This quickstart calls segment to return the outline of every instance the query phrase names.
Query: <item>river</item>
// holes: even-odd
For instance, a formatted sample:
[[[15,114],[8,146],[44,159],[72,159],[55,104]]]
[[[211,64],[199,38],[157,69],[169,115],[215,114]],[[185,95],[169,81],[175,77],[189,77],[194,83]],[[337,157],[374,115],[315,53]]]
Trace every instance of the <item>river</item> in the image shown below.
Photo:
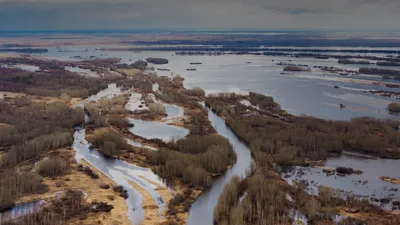
[[[238,176],[242,177],[246,176],[246,172],[249,170],[253,160],[251,156],[249,148],[242,142],[241,142],[225,123],[225,121],[209,109],[208,112],[208,117],[211,122],[213,126],[219,134],[227,138],[232,145],[235,152],[237,156],[237,161],[234,166],[227,171],[227,172],[215,180],[214,180],[212,185],[210,189],[206,191],[199,196],[191,207],[189,216],[187,225],[209,225],[213,224],[213,215],[214,209],[223,190],[226,184],[229,183],[233,176]]]

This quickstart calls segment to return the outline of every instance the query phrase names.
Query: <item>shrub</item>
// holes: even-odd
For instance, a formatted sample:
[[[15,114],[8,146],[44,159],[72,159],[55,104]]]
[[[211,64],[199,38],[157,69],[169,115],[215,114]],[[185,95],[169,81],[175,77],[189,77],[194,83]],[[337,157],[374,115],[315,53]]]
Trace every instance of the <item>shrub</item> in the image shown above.
[[[205,95],[205,91],[203,89],[196,87],[195,88],[186,90],[184,93],[190,96],[200,97],[204,97]]]
[[[150,103],[149,106],[149,110],[152,115],[165,115],[166,113],[164,105],[160,103]]]
[[[109,118],[108,122],[110,125],[115,126],[121,129],[126,128],[131,126],[131,124],[130,124],[128,119],[124,117],[117,116],[113,116]]]
[[[99,148],[99,151],[103,152],[105,155],[112,156],[118,155],[122,149],[125,149],[127,145],[126,141],[121,134],[111,128],[100,128],[94,132],[94,134],[88,137],[88,141],[94,145],[94,146]]]
[[[59,157],[55,157],[51,158],[45,159],[37,164],[37,172],[43,176],[54,176],[62,174],[68,167],[67,166],[63,159]]]
[[[396,113],[400,113],[400,103],[394,102],[390,103],[388,106],[388,110],[391,112]]]

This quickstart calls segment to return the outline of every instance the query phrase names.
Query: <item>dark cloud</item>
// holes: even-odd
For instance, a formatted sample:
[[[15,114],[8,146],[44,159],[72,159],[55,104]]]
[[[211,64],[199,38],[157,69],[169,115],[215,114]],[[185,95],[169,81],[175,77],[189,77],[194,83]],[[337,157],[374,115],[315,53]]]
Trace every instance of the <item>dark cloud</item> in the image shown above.
[[[383,0],[379,1],[367,0],[237,0],[92,0],[0,0],[0,30],[53,29],[122,29],[145,28],[197,28],[201,29],[214,28],[226,28],[231,29],[235,28],[288,29],[293,28],[302,29],[317,28],[354,29],[358,28],[363,29],[373,28],[386,29],[400,29],[398,23],[400,16],[397,12],[400,0]]]

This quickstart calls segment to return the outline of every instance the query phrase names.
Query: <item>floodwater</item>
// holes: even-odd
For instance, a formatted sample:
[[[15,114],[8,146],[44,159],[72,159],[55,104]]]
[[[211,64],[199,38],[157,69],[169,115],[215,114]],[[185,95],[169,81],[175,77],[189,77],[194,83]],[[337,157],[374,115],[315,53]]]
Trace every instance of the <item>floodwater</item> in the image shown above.
[[[141,143],[134,141],[131,140],[126,138],[127,143],[130,145],[141,148],[145,148],[155,151],[159,150],[156,148],[151,146],[145,145]]]
[[[30,65],[20,64],[16,64],[14,65],[0,65],[0,67],[7,68],[15,68],[30,72],[36,72],[41,70],[38,66]]]
[[[68,66],[64,68],[66,70],[72,72],[77,73],[83,76],[94,77],[94,78],[96,77],[100,77],[96,73],[88,69],[84,69],[79,67],[70,67]]]
[[[162,140],[166,142],[174,140],[177,140],[184,137],[189,134],[189,130],[188,130],[184,128],[166,124],[161,122],[147,121],[139,120],[128,118],[129,122],[134,124],[134,127],[130,128],[129,131],[134,134],[144,138],[149,139],[157,138]]]
[[[379,158],[374,159],[362,156],[341,155],[329,158],[326,162],[324,166],[329,168],[346,167],[350,167],[356,170],[361,170],[363,174],[355,174],[344,176],[333,175],[329,176],[322,172],[322,168],[311,168],[297,167],[292,171],[283,174],[284,179],[290,184],[300,180],[306,180],[310,183],[309,193],[314,194],[318,194],[318,186],[327,186],[335,189],[339,189],[343,190],[343,197],[353,195],[367,199],[370,197],[379,199],[384,198],[389,198],[395,201],[400,201],[400,186],[392,183],[380,180],[380,177],[387,176],[400,179],[400,174],[398,173],[400,166],[400,160],[383,159]],[[392,204],[382,205],[382,207],[390,209]]]
[[[137,60],[149,57],[160,57],[169,59],[169,63],[164,65],[149,65],[158,68],[170,69],[170,71],[157,71],[157,74],[172,77],[171,73],[181,75],[185,80],[184,84],[187,88],[200,87],[204,89],[206,93],[227,92],[247,93],[251,91],[272,96],[284,109],[293,114],[298,115],[304,114],[326,119],[341,120],[349,120],[354,117],[368,116],[382,118],[400,119],[400,115],[392,115],[387,112],[386,107],[391,101],[400,102],[400,99],[378,96],[362,92],[366,90],[400,91],[398,89],[368,84],[361,84],[326,78],[343,78],[343,76],[333,74],[329,74],[314,68],[314,66],[332,66],[355,70],[365,65],[350,65],[338,64],[336,59],[296,58],[285,56],[226,55],[222,56],[183,56],[175,55],[175,52],[140,52],[118,51],[101,51],[97,49],[108,46],[84,46],[82,47],[66,47],[72,52],[60,52],[55,48],[50,48],[48,53],[42,54],[42,56],[63,59],[67,59],[76,55],[84,57],[95,56],[100,58],[117,57],[122,59],[122,63],[131,63]],[[298,74],[312,76],[311,78],[286,75],[281,75],[284,66],[275,65],[280,62],[298,64],[305,64],[312,68],[314,72]],[[358,76],[348,76],[344,78],[359,79],[364,79],[376,81],[384,81],[378,76],[362,75]],[[201,62],[201,65],[190,65],[190,62]],[[197,71],[185,71],[189,68],[195,68]],[[345,104],[346,108],[340,108],[339,104]],[[400,83],[399,81],[389,80],[394,83]],[[374,66],[378,68],[388,68],[386,67]],[[333,86],[342,87],[337,89]],[[87,48],[88,52],[83,51]]]
[[[38,201],[34,201],[21,204],[17,205],[14,207],[8,210],[1,213],[0,214],[0,223],[3,222],[11,220],[16,219],[23,216],[40,211],[41,207],[45,202],[44,200],[36,200]]]
[[[249,148],[237,138],[235,134],[226,126],[225,121],[210,110],[208,112],[208,117],[211,122],[213,126],[219,134],[227,138],[232,145],[235,152],[237,156],[237,161],[233,167],[229,169],[226,173],[222,175],[214,181],[211,188],[203,193],[199,196],[191,207],[189,216],[187,225],[200,225],[213,224],[213,215],[214,209],[218,202],[219,197],[221,194],[226,184],[229,183],[233,176],[245,177],[247,172],[250,168],[253,161],[250,152]]]
[[[102,98],[112,98],[114,97],[122,94],[121,88],[119,87],[117,87],[116,83],[112,83],[110,84],[109,84],[107,89],[102,90],[96,94],[89,97],[86,101],[88,102],[93,101],[97,101],[101,99]]]

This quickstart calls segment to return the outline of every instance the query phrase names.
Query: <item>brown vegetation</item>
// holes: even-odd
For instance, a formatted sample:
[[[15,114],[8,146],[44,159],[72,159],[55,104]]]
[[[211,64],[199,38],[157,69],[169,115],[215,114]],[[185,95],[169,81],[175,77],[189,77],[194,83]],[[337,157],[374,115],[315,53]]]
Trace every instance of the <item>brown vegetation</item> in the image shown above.
[[[159,166],[156,172],[169,183],[172,183],[177,178],[182,179],[185,183],[195,187],[207,187],[211,185],[211,176],[214,174],[219,174],[226,170],[226,168],[236,160],[236,157],[228,140],[218,135],[211,135],[201,136],[193,135],[173,143],[172,142],[168,144],[168,149],[163,149],[150,153],[149,162]]]
[[[354,119],[350,122],[338,121],[329,121],[311,117],[296,117],[281,111],[279,107],[272,103],[273,100],[266,98],[263,103],[257,102],[254,93],[251,99],[252,103],[260,106],[263,111],[259,111],[241,104],[233,97],[224,99],[211,97],[206,103],[216,111],[224,116],[228,125],[233,129],[236,134],[250,145],[256,160],[260,160],[260,165],[264,165],[263,161],[271,155],[274,156],[275,161],[283,165],[300,163],[306,160],[318,160],[325,159],[331,153],[339,153],[343,150],[356,151],[362,152],[373,155],[384,157],[396,158],[400,157],[400,135],[397,131],[398,126],[398,122],[392,121],[379,120],[371,118],[358,118]]]
[[[38,103],[33,101],[28,98],[18,98],[7,101],[0,102],[0,122],[9,124],[13,126],[4,126],[0,127],[0,146],[9,148],[5,155],[1,159],[0,167],[12,167],[22,162],[33,158],[51,149],[55,149],[71,145],[73,141],[72,135],[74,126],[83,122],[84,116],[82,109],[77,109],[73,110],[67,107],[64,103],[58,102],[49,104],[45,103]],[[22,144],[21,140],[26,140]]]
[[[76,97],[85,98],[98,92],[98,91],[107,87],[107,80],[102,79],[85,77],[63,70],[53,70],[50,72],[29,72],[17,69],[0,68],[0,72],[2,75],[0,79],[0,91],[21,92],[33,95],[58,97],[64,93],[71,97]]]
[[[400,103],[394,102],[390,103],[388,106],[388,110],[393,113],[400,113]]]
[[[121,134],[111,128],[102,128],[94,131],[93,135],[88,136],[87,140],[91,143],[92,143],[93,147],[98,148],[100,152],[108,156],[118,156],[120,153],[120,151],[127,148],[127,143],[126,141]]]

